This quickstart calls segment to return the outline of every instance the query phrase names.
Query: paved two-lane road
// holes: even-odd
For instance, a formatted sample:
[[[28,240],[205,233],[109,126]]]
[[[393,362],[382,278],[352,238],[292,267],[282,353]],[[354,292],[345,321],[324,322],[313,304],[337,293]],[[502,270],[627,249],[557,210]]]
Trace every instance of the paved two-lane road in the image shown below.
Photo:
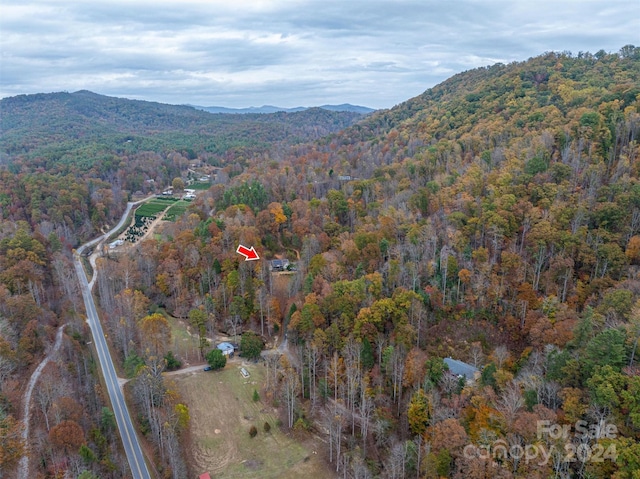
[[[128,203],[127,208],[120,222],[109,232],[81,246],[77,251],[74,258],[74,262],[82,293],[87,315],[87,320],[91,329],[99,360],[126,455],[134,479],[151,479],[147,465],[121,389],[118,383],[118,379],[99,318],[91,291],[97,273],[94,265],[93,277],[90,284],[88,281],[80,259],[80,255],[84,249],[98,243],[123,226],[131,209],[136,203]]]

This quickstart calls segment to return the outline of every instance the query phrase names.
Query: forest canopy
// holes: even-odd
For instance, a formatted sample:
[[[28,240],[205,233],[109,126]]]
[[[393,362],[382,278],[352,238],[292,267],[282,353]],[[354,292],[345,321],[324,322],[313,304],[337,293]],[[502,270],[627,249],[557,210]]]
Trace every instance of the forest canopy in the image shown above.
[[[241,338],[242,355],[259,359],[263,345],[287,337],[287,354],[264,356],[269,382],[259,398],[281,406],[284,427],[305,431],[312,425],[326,438],[326,458],[337,472],[362,477],[599,477],[634,478],[640,468],[640,371],[638,345],[640,338],[640,48],[625,45],[619,53],[547,53],[526,61],[465,71],[392,109],[353,119],[315,111],[304,121],[286,115],[221,121],[222,144],[211,138],[203,113],[184,108],[122,102],[83,92],[4,99],[0,207],[0,350],[9,380],[23,383],[30,364],[43,354],[53,328],[77,315],[74,286],[67,278],[71,249],[117,218],[132,191],[159,192],[198,161],[219,168],[218,179],[199,194],[177,221],[168,223],[124,254],[100,258],[96,287],[113,350],[131,377],[142,429],[159,444],[178,444],[189,412],[161,377],[168,357],[175,361],[170,321],[183,321],[201,337],[194,354],[210,349],[204,339],[220,334]],[[571,452],[576,435],[558,438],[540,434],[535,424],[575,427],[582,423],[614,425],[615,437],[593,435],[582,441],[591,453],[605,455],[603,461],[525,461],[509,455],[484,462],[480,453],[486,445],[537,445]],[[99,433],[84,423],[56,415],[49,457],[84,447],[104,456],[102,437],[111,438],[111,429],[103,424]],[[45,116],[70,111],[89,119],[98,109],[128,126],[118,131],[72,123],[41,140]],[[455,376],[443,360],[460,360],[477,373],[473,378]],[[242,262],[234,251],[238,244],[256,247],[262,261]],[[15,397],[3,386],[3,422],[16,417]],[[93,423],[108,422],[101,404],[82,399]],[[164,449],[165,467],[176,476],[183,466]],[[73,431],[74,442],[63,441],[61,431]],[[76,357],[90,357],[78,341]],[[57,134],[57,151],[45,146]],[[76,324],[77,339],[87,334]]]

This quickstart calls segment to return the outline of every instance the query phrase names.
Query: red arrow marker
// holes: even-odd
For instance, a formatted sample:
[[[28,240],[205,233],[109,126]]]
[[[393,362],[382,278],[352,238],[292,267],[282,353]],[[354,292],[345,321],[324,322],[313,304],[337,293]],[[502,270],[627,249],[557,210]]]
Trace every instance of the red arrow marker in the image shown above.
[[[244,256],[245,256],[245,261],[259,260],[259,257],[253,246],[250,249],[242,245],[239,245],[236,251],[238,253]]]

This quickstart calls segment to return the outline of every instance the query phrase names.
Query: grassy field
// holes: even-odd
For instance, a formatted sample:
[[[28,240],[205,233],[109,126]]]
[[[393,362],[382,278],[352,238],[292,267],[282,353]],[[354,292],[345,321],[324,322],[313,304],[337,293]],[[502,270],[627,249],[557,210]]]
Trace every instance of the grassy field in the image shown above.
[[[276,410],[272,406],[261,401],[253,402],[252,397],[254,390],[260,390],[264,377],[264,366],[251,363],[244,363],[234,358],[222,371],[208,372],[201,371],[172,377],[189,406],[193,441],[190,461],[196,474],[208,471],[212,478],[274,478],[292,479],[302,477],[308,479],[334,477],[330,469],[323,462],[320,454],[315,454],[313,441],[302,442],[282,432],[276,424],[277,418]],[[243,365],[251,375],[247,380],[242,377],[239,369]],[[250,438],[249,429],[253,425],[259,430],[256,437]],[[270,423],[271,431],[264,433],[264,422]]]
[[[189,202],[181,200],[172,205],[166,213],[164,219],[170,221],[174,221],[182,215],[186,210],[189,205]]]
[[[185,322],[169,315],[165,314],[165,316],[170,323],[172,335],[172,343],[170,348],[176,356],[191,364],[199,362],[198,343],[198,339],[196,336],[192,336],[187,332]]]
[[[174,221],[184,213],[189,205],[191,201],[180,200],[176,198],[168,197],[167,198],[160,197],[154,198],[139,206],[135,211],[135,216],[142,217],[156,217],[161,212],[169,208],[166,213],[164,219],[170,221]]]
[[[207,182],[195,182],[190,185],[186,188],[192,189],[199,190],[207,190],[211,187],[211,183]]]
[[[155,217],[160,212],[165,210],[170,204],[168,201],[159,199],[153,199],[141,205],[136,209],[135,214],[136,216],[140,216]]]

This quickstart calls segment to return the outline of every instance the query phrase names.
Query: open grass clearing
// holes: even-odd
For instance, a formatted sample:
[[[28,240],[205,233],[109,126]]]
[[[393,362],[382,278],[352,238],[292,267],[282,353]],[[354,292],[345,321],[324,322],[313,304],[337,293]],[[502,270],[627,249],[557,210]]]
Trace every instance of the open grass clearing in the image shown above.
[[[177,358],[181,360],[183,364],[183,368],[196,364],[204,364],[204,359],[201,359],[199,353],[199,340],[197,335],[191,333],[188,319],[182,319],[168,314],[164,308],[158,308],[157,312],[163,315],[169,323],[171,330],[171,338],[170,349]]]
[[[153,199],[141,205],[136,209],[135,214],[137,216],[155,217],[159,213],[165,210],[171,203],[164,200],[157,199]]]
[[[176,357],[183,361],[184,365],[197,363],[201,362],[199,355],[198,347],[199,341],[196,335],[190,335],[186,328],[186,322],[167,314],[164,315],[170,323],[172,336],[171,349]]]
[[[212,186],[211,183],[207,182],[194,182],[188,186],[188,188],[196,190],[207,190]]]
[[[174,221],[178,218],[183,215],[190,203],[189,201],[180,200],[172,205],[165,214],[164,219],[170,221]]]
[[[334,477],[330,469],[323,461],[320,454],[313,454],[316,447],[314,440],[302,441],[283,432],[277,425],[277,412],[271,405],[261,401],[254,402],[252,398],[254,390],[260,390],[264,380],[264,367],[259,364],[247,363],[235,358],[223,370],[209,372],[199,371],[174,378],[175,383],[190,408],[192,444],[189,461],[193,466],[193,473],[198,474],[207,471],[214,477],[235,478],[276,478],[291,479],[304,477],[308,479]],[[247,380],[242,377],[239,367],[245,367],[251,376]],[[249,430],[252,425],[259,431],[256,437],[250,438]],[[264,422],[269,422],[271,429],[269,433],[264,432]]]

